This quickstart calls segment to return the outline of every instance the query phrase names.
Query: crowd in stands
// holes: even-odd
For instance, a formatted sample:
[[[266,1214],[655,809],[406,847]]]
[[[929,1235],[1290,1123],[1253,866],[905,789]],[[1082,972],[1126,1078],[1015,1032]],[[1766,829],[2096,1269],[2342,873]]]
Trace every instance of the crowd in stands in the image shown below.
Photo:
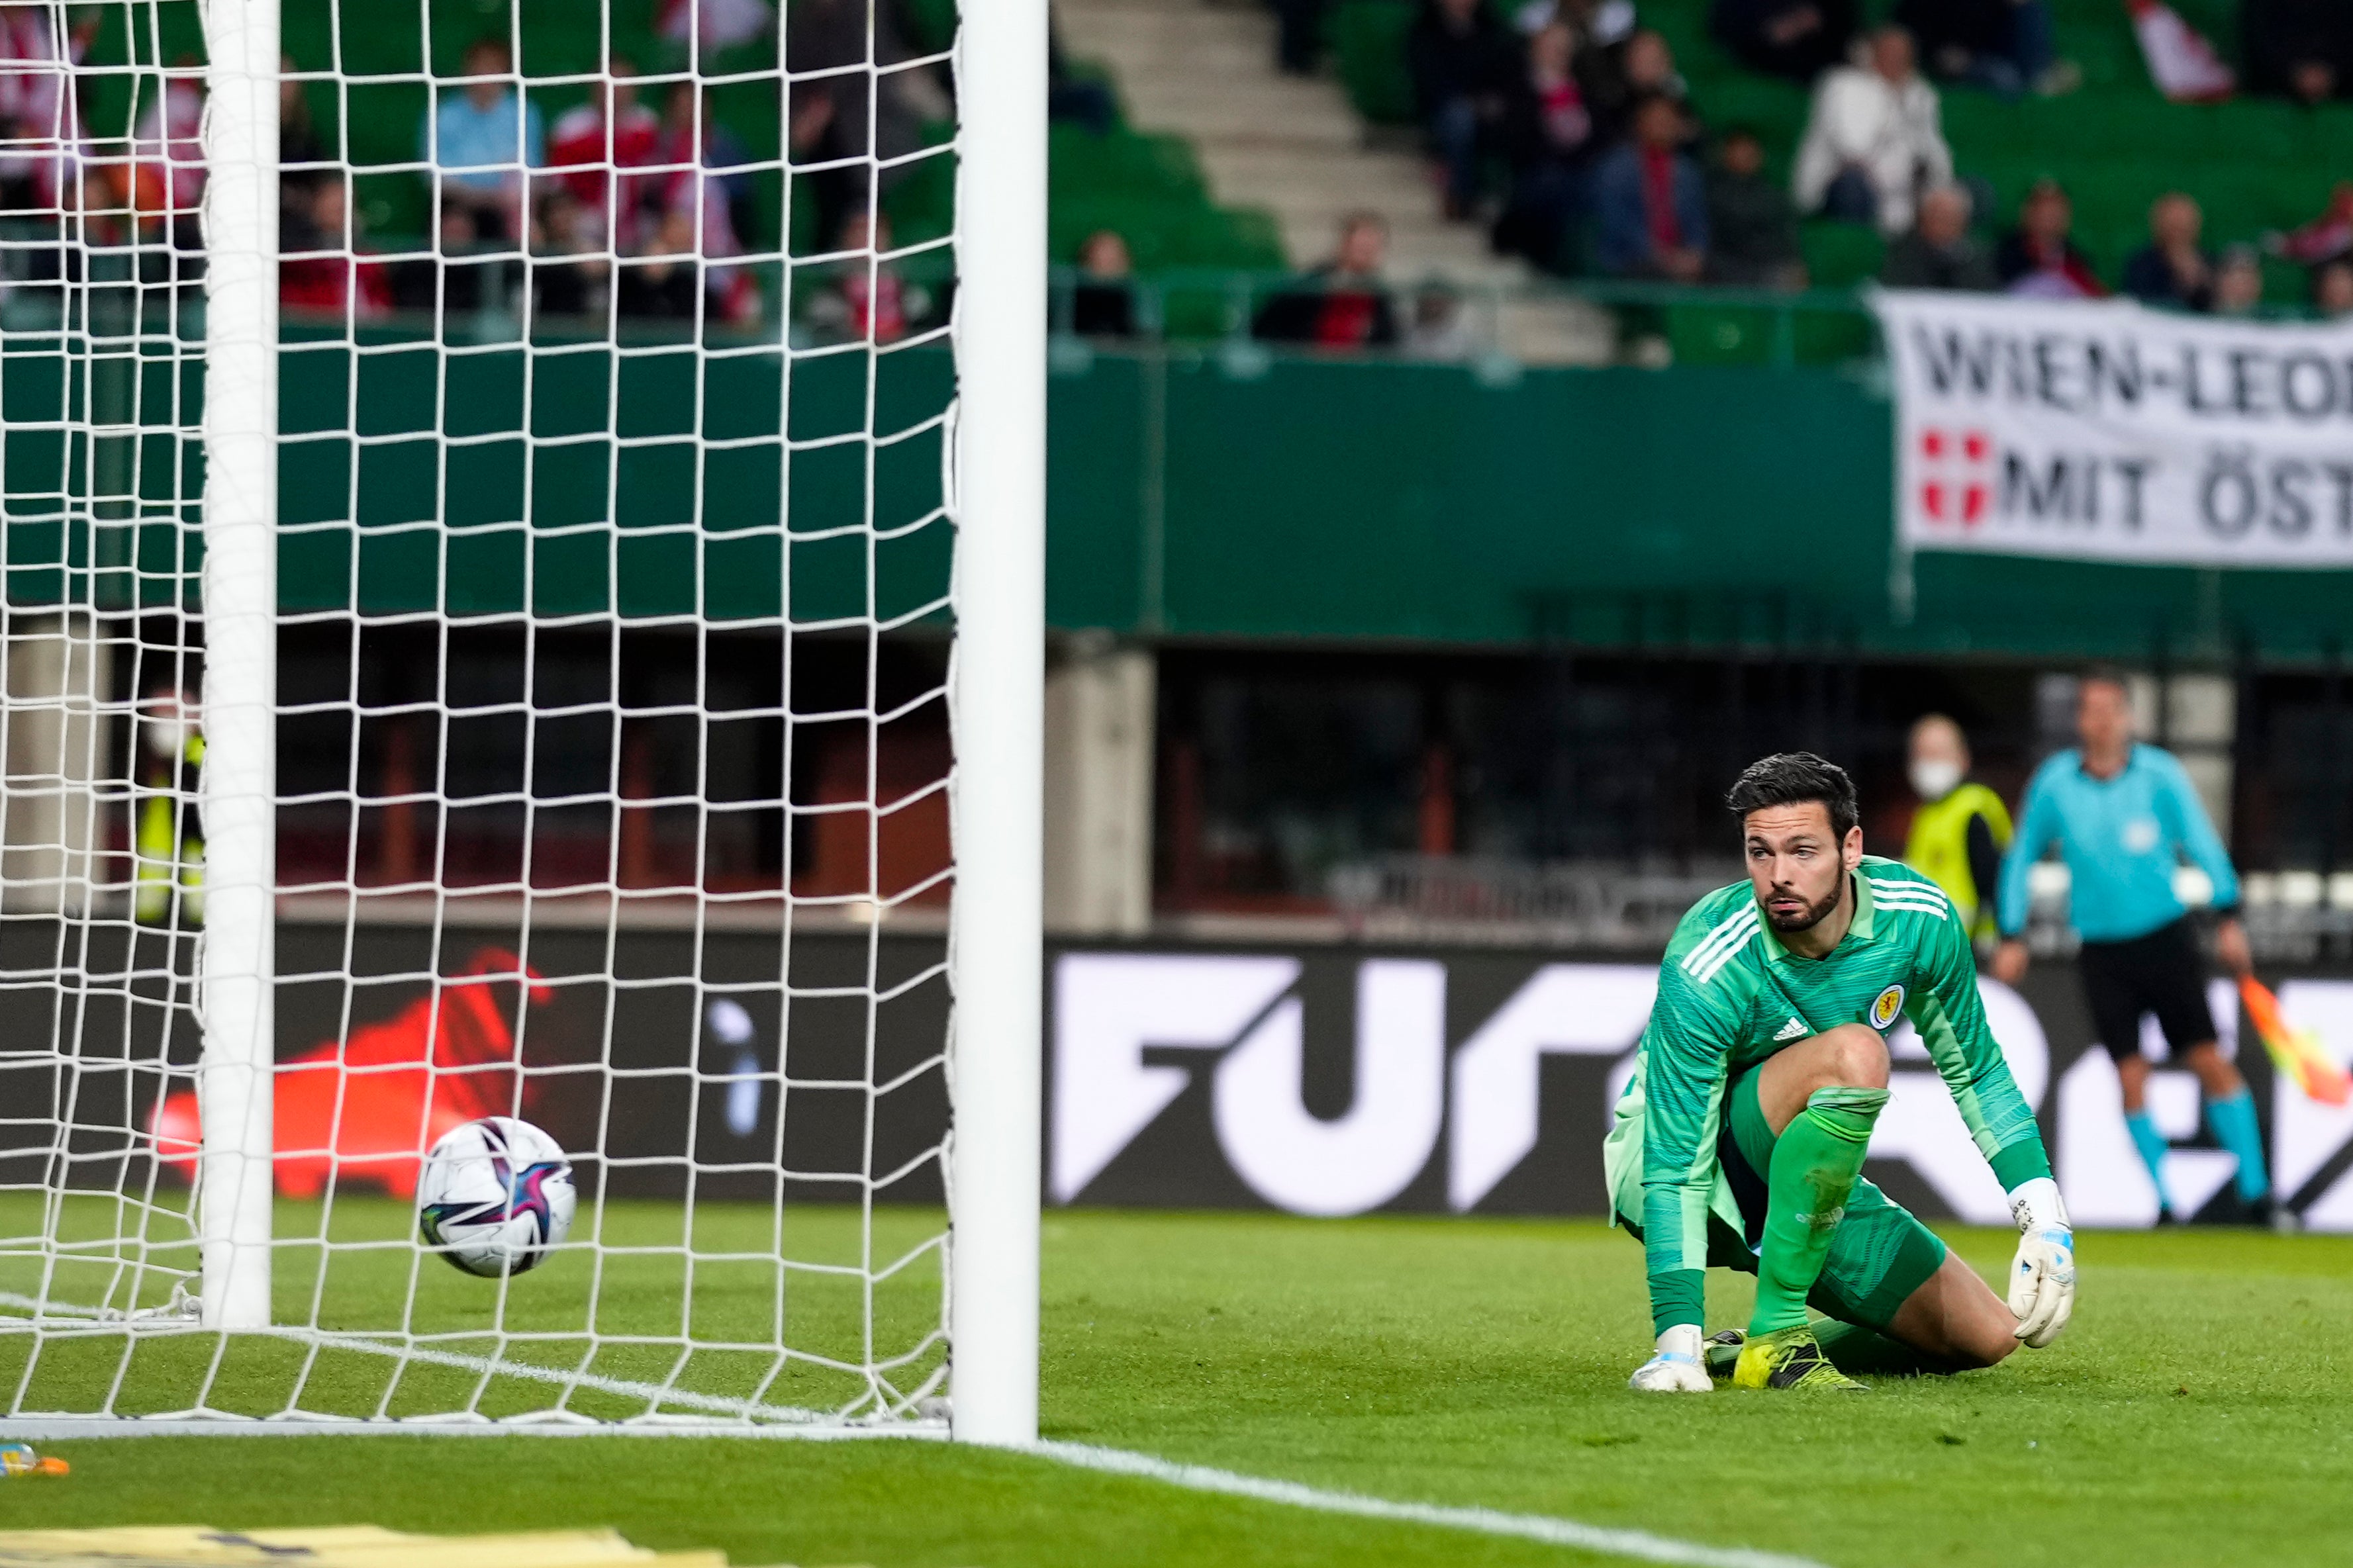
[[[507,44],[486,37],[465,50],[459,84],[442,86],[417,133],[417,158],[426,168],[435,234],[386,260],[358,223],[343,168],[322,145],[298,79],[281,89],[281,300],[290,307],[374,316],[399,308],[454,314],[489,310],[554,316],[599,316],[754,325],[766,309],[755,269],[740,262],[752,225],[750,157],[712,113],[708,94],[690,77],[663,84],[658,110],[643,100],[637,65],[617,55],[587,98],[546,123],[539,105],[520,93]]]
[[[1811,106],[1797,144],[1775,149],[1750,125],[1710,122],[1684,80],[1666,37],[1642,23],[1640,0],[1421,0],[1402,47],[1445,216],[1485,226],[1495,248],[1561,275],[1775,289],[1807,287],[1801,223],[1869,225],[1880,233],[1887,285],[2068,299],[2121,293],[2179,310],[2244,315],[2264,305],[2263,252],[2304,265],[2311,286],[2307,306],[2331,317],[2353,309],[2353,182],[2303,229],[2216,249],[2204,243],[2200,205],[2183,192],[2164,194],[2150,210],[2147,244],[2109,275],[2076,243],[2070,193],[2056,177],[2035,183],[2003,225],[1990,186],[1958,166],[1943,128],[1943,94],[1958,89],[2009,100],[2073,93],[2084,76],[2055,47],[2051,0],[1892,0],[1865,8],[1856,0],[1713,0],[1706,20],[1717,43],[1746,68],[1808,85]],[[2353,95],[2353,0],[2241,0],[2242,86],[2308,102]],[[1366,257],[1378,251],[1368,222],[1354,226],[1333,258],[1258,313],[1260,336],[1327,345],[1402,343],[1407,333]],[[1271,0],[1281,17],[1281,65],[1292,71],[1314,70],[1322,0]],[[1786,156],[1788,178],[1767,173]]]
[[[834,67],[916,60],[892,0],[797,0],[781,41],[796,72],[786,107],[787,154],[815,216],[798,252],[837,258],[798,268],[795,300],[775,298],[786,269],[750,259],[776,254],[791,215],[759,211],[762,168],[719,118],[708,89],[683,57],[776,38],[774,0],[665,0],[656,32],[677,48],[667,76],[642,77],[635,61],[617,54],[585,98],[548,119],[500,36],[467,47],[456,76],[438,79],[415,133],[415,174],[355,170],[317,121],[295,60],[282,61],[280,197],[280,300],[289,310],[376,318],[403,310],[776,326],[786,311],[813,335],[898,339],[944,320],[944,291],[901,278],[871,170],[923,147],[925,123],[953,114],[944,86],[925,68],[803,76]],[[189,57],[140,91],[131,136],[91,130],[84,98],[95,72],[75,75],[100,26],[95,10],[67,24],[60,7],[0,0],[0,218],[55,234],[57,244],[13,243],[16,283],[75,277],[93,247],[138,246],[142,269],[162,237],[186,253],[177,276],[201,277],[196,218],[207,173],[199,133],[206,108],[200,62]],[[378,237],[366,232],[353,181],[417,180],[429,234]],[[1084,84],[1071,84],[1061,109],[1100,114]]]

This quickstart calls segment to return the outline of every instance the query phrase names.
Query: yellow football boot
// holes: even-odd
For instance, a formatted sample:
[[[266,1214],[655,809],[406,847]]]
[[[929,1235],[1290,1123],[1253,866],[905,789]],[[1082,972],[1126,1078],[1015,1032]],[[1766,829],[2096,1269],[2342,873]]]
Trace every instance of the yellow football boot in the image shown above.
[[[1799,1326],[1748,1339],[1741,1347],[1731,1378],[1735,1386],[1745,1389],[1801,1390],[1812,1392],[1868,1392],[1866,1386],[1837,1371],[1821,1350],[1810,1326]]]

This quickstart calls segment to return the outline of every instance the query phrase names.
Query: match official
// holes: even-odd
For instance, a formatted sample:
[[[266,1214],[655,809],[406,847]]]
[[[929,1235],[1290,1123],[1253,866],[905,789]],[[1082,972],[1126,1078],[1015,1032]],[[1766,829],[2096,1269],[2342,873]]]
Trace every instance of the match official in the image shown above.
[[[2190,1068],[2203,1087],[2207,1120],[2219,1142],[2237,1159],[2236,1189],[2254,1220],[2270,1224],[2274,1212],[2253,1096],[2234,1066],[2221,1056],[2204,986],[2208,965],[2172,882],[2180,856],[2202,868],[2213,886],[2217,957],[2234,973],[2244,976],[2253,967],[2247,939],[2237,917],[2239,885],[2230,859],[2183,767],[2168,751],[2135,742],[2128,689],[2122,673],[2101,668],[2080,682],[2076,719],[2081,746],[2050,758],[2029,784],[2017,833],[2001,868],[1998,916],[2003,940],[1991,966],[1996,978],[2014,985],[2029,966],[2023,934],[2029,913],[2031,868],[2056,842],[2071,872],[2071,921],[2082,939],[2079,967],[2094,1027],[2116,1064],[2130,1134],[2155,1183],[2164,1224],[2180,1219],[2161,1171],[2167,1142],[2145,1109],[2149,1066],[2139,1051],[2140,1019],[2154,1013],[2172,1058]]]
[[[1935,881],[1952,901],[1973,942],[1996,935],[1993,905],[2004,850],[2013,837],[2012,822],[2004,803],[1993,790],[1968,778],[1972,761],[1965,735],[1955,720],[1932,712],[1914,723],[1908,743],[1908,779],[1921,803],[1914,815],[1902,860]]]

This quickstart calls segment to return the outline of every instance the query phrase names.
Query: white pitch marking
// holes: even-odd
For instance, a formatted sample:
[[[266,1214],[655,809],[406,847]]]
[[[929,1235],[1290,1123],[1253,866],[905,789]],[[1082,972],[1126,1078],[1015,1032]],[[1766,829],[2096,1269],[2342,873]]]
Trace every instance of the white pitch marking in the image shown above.
[[[1174,1461],[1134,1451],[1049,1440],[1009,1449],[1079,1468],[1160,1482],[1189,1489],[1335,1513],[1520,1539],[1683,1568],[1827,1568],[1815,1560],[1742,1547],[1719,1547],[1549,1516],[1389,1500]],[[776,1436],[944,1436],[935,1423],[856,1425],[829,1421],[820,1413],[417,1346],[404,1346],[337,1334],[294,1331],[277,1336],[335,1349],[555,1384],[565,1384],[732,1415],[753,1425],[744,1427],[680,1422],[680,1433]],[[650,1423],[462,1421],[241,1418],[227,1416],[97,1418],[28,1413],[6,1422],[12,1435],[50,1439],[195,1433],[259,1436],[405,1433],[412,1435],[643,1435]],[[48,1311],[95,1318],[98,1310],[50,1304]],[[0,1291],[0,1304],[39,1306],[33,1299]]]
[[[1155,1480],[1186,1489],[1358,1517],[1414,1523],[1536,1542],[1648,1562],[1699,1568],[1825,1568],[1813,1560],[1740,1547],[1715,1547],[1630,1530],[1609,1528],[1548,1516],[1512,1513],[1492,1509],[1399,1501],[1167,1460],[1145,1454],[1065,1442],[1045,1441],[1019,1449],[1081,1468]]]

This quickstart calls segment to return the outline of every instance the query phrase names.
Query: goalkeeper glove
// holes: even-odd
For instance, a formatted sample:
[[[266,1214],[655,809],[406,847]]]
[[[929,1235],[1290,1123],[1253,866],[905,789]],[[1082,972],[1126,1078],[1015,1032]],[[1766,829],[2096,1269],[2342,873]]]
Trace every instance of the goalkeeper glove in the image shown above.
[[[2022,1235],[2011,1269],[2008,1305],[2020,1322],[2014,1336],[2031,1348],[2046,1348],[2063,1332],[2072,1315],[2076,1282],[2072,1228],[2055,1182],[2045,1176],[2026,1181],[2010,1194],[2013,1216]]]
[[[1631,1375],[1629,1386],[1640,1392],[1711,1392],[1712,1384],[1703,1363],[1700,1330],[1696,1325],[1684,1324],[1671,1327],[1657,1336],[1656,1354]]]

